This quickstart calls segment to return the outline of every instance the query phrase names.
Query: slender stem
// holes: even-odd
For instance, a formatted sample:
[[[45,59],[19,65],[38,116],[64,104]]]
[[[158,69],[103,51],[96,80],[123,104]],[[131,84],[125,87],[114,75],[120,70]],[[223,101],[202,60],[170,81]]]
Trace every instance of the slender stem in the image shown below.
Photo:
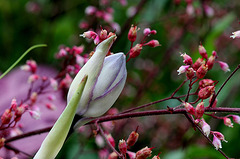
[[[215,100],[223,88],[226,84],[231,78],[240,68],[240,64],[238,64],[238,65],[235,69],[229,76],[222,85],[216,94],[216,95],[213,96],[211,103],[209,107],[213,107],[212,106]]]
[[[186,98],[185,97],[185,102],[188,102],[190,92],[192,88],[192,80],[190,80],[189,87]]]
[[[174,96],[179,90],[187,81],[187,80],[188,79],[184,80],[178,88],[172,93],[171,98],[174,97]]]

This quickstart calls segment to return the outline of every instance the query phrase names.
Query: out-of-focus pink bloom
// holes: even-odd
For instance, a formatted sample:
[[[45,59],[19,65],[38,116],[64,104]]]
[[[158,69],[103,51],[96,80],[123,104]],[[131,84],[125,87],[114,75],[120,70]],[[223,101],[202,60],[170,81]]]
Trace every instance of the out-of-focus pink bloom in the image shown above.
[[[103,12],[103,20],[104,20],[109,23],[111,23],[113,21],[113,17],[111,13],[105,12]]]
[[[46,103],[46,107],[50,110],[56,110],[56,106],[52,103]]]
[[[224,62],[220,61],[218,61],[219,64],[221,68],[224,72],[226,72],[230,71],[228,64]]]
[[[72,79],[70,75],[68,74],[67,73],[65,77],[60,83],[60,88],[69,88],[72,81]]]
[[[188,55],[185,53],[181,54],[181,56],[182,56],[184,60],[182,61],[187,65],[192,65],[193,63],[192,58]]]
[[[130,159],[135,159],[136,157],[136,153],[129,151],[127,151],[127,153]]]
[[[38,93],[36,92],[32,92],[32,93],[30,97],[31,102],[33,105],[36,101],[38,97]]]
[[[217,151],[219,148],[222,148],[221,142],[219,138],[217,138],[213,133],[213,144],[215,147]]]
[[[191,65],[184,65],[182,66],[177,70],[178,74],[179,75],[186,72],[190,66]]]
[[[126,6],[127,4],[127,0],[118,0],[122,6]]]
[[[235,39],[236,38],[240,38],[240,30],[236,31],[231,33],[234,34],[229,37]]]
[[[61,58],[67,56],[67,51],[63,48],[62,47],[56,55],[56,58]]]
[[[41,116],[41,113],[39,107],[34,107],[34,109],[30,110],[28,110],[29,113],[32,118],[36,120],[39,120]]]
[[[130,17],[134,16],[136,14],[137,10],[138,9],[134,6],[132,6],[128,8],[127,11],[127,16]]]
[[[154,47],[161,46],[158,41],[159,40],[152,40],[147,43],[143,45],[146,45],[152,47]]]
[[[73,46],[72,50],[74,55],[78,55],[82,53],[84,49],[84,46],[82,45],[80,46]]]
[[[54,91],[55,89],[55,91],[58,90],[58,83],[54,78],[50,78],[50,84]]]
[[[114,148],[115,146],[115,141],[111,134],[106,134],[106,137],[107,139]]]
[[[107,149],[102,149],[98,151],[98,153],[99,159],[106,159],[108,157],[109,153]]]
[[[101,148],[103,148],[105,144],[105,142],[102,136],[98,134],[97,136],[96,134],[95,141],[96,145]]]
[[[97,9],[96,7],[92,6],[88,6],[85,10],[85,14],[88,15],[94,15],[96,13]]]
[[[10,136],[12,137],[23,134],[23,132],[17,127],[16,127],[10,130]]]
[[[190,16],[194,16],[194,12],[195,12],[194,8],[192,4],[188,4],[186,8],[186,13]]]
[[[109,154],[108,159],[118,159],[118,156],[116,152],[111,152],[113,153]]]
[[[81,21],[79,24],[79,26],[81,29],[85,29],[89,28],[89,23],[85,21]]]
[[[232,117],[234,122],[238,124],[240,124],[240,116],[236,115],[231,115],[231,117]]]
[[[214,12],[213,8],[208,5],[204,5],[204,10],[207,16],[209,17],[213,17],[214,16]]]
[[[1,117],[1,124],[9,124],[12,118],[13,114],[10,109],[6,109]]]

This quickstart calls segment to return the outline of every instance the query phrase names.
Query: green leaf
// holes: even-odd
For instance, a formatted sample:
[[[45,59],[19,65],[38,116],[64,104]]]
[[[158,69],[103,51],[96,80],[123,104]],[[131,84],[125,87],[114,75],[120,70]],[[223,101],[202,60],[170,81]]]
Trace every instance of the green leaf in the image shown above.
[[[35,45],[31,47],[22,54],[16,61],[16,62],[11,65],[0,77],[0,79],[1,79],[15,67],[28,53],[32,50],[39,47],[45,47],[48,45],[44,44],[37,44],[39,45]]]

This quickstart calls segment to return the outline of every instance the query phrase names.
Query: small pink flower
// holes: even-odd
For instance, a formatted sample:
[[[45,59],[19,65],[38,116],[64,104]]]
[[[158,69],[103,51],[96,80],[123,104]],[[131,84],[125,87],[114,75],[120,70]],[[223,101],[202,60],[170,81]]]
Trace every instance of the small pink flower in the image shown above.
[[[63,48],[62,47],[56,55],[56,58],[61,58],[67,56],[67,51]]]
[[[211,131],[211,133],[217,137],[218,139],[227,143],[229,141],[226,141],[223,134],[219,132],[215,131]]]
[[[145,28],[143,32],[145,36],[146,36],[150,35],[151,31],[150,28]]]
[[[235,39],[236,38],[240,38],[240,30],[237,31],[232,33],[232,34],[234,34],[229,37]]]
[[[32,83],[38,80],[39,78],[39,76],[35,74],[31,74],[33,75],[30,75],[28,79],[28,83]]]
[[[232,117],[234,122],[238,124],[240,124],[240,116],[236,115],[231,115],[231,117]]]
[[[186,72],[190,66],[191,65],[184,65],[182,66],[177,70],[178,74],[179,75]]]
[[[224,124],[229,127],[233,128],[233,123],[232,123],[230,118],[224,117],[223,120],[224,120]]]
[[[208,57],[206,50],[203,46],[204,45],[199,45],[199,52],[201,56],[205,59],[209,58]]]
[[[55,89],[55,91],[58,90],[58,83],[55,79],[51,78],[50,79],[50,84],[54,91]]]
[[[127,153],[130,159],[135,159],[136,157],[136,153],[129,151],[127,151]]]
[[[152,47],[154,47],[161,46],[158,41],[159,40],[152,40],[147,43],[143,45],[145,46],[146,45]]]
[[[230,71],[228,64],[224,62],[220,61],[218,61],[219,64],[221,68],[224,72],[226,72]]]
[[[82,53],[84,49],[84,46],[82,45],[80,46],[73,46],[72,50],[74,55],[78,55]]]
[[[85,14],[88,15],[92,15],[96,13],[97,9],[96,7],[92,6],[88,6],[85,10]]]
[[[192,58],[188,55],[185,53],[181,54],[181,56],[182,56],[184,60],[182,61],[187,65],[192,65],[193,63]]]
[[[125,140],[123,139],[119,141],[118,148],[121,153],[121,154],[125,155],[127,151],[127,145]]]
[[[217,150],[220,148],[222,148],[221,142],[219,138],[217,138],[213,133],[213,142],[212,142],[216,149]]]
[[[206,123],[204,119],[202,119],[200,123],[203,131],[206,136],[208,137],[210,133],[210,129],[211,129],[209,124]]]

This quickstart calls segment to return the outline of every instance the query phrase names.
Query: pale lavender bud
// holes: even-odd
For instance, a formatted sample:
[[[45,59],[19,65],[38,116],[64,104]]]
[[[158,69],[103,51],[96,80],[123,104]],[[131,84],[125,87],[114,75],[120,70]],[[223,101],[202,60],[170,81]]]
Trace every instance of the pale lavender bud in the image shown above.
[[[221,142],[219,138],[217,138],[214,134],[213,137],[213,144],[215,147],[217,151],[219,148],[222,148]]]
[[[184,66],[186,65],[182,66],[177,70],[178,74],[179,75],[187,71],[190,66],[191,65],[188,65]]]
[[[240,38],[240,30],[239,30],[235,32],[233,32],[231,33],[234,34],[229,37],[235,39],[236,38]]]
[[[221,68],[224,72],[226,72],[230,71],[228,64],[224,62],[220,61],[218,61],[219,64]]]

